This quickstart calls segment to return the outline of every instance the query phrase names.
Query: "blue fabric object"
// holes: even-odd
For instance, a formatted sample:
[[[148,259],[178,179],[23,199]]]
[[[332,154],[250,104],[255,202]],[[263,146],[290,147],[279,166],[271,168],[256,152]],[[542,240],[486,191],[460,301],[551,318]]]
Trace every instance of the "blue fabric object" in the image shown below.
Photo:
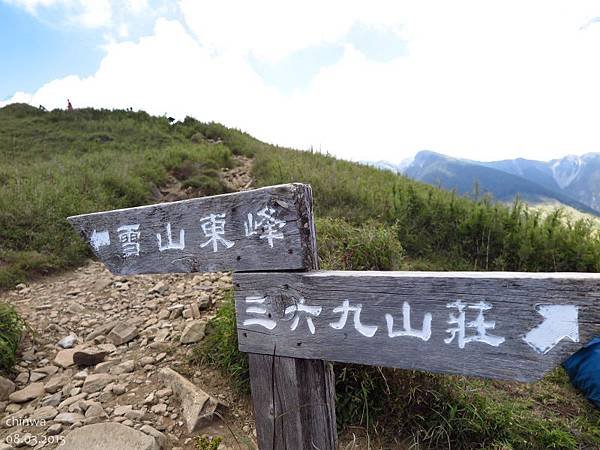
[[[600,409],[600,336],[592,340],[581,349],[563,362],[563,366],[568,374],[573,385],[578,389],[582,391],[585,395],[596,407]]]

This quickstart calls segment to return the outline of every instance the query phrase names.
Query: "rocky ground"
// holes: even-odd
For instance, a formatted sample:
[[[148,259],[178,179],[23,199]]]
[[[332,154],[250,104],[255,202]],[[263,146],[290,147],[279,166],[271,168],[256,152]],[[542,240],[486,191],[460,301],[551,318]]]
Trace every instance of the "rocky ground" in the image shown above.
[[[220,375],[208,367],[193,368],[187,362],[189,351],[203,338],[206,322],[212,317],[225,291],[231,288],[230,274],[173,275],[120,277],[111,275],[100,263],[91,262],[80,269],[2,294],[0,300],[15,305],[35,333],[26,340],[21,361],[16,368],[18,375],[11,380],[0,381],[0,442],[28,441],[34,448],[54,448],[77,429],[86,430],[87,426],[100,423],[120,424],[141,432],[136,435],[141,441],[149,434],[159,447],[138,448],[194,449],[197,435],[222,436],[223,442],[219,448],[254,448],[254,434],[249,405],[230,391]],[[185,375],[192,383],[183,382],[178,372]],[[124,432],[119,427],[108,432]],[[95,427],[105,434],[107,429]]]
[[[0,450],[16,447],[79,449],[106,448],[107,442],[120,442],[123,449],[208,449],[207,442],[215,436],[223,439],[218,449],[256,448],[255,432],[248,399],[236,397],[220,374],[210,367],[191,367],[187,361],[192,348],[203,339],[207,321],[213,316],[226,290],[231,289],[231,276],[225,273],[120,277],[111,275],[100,263],[91,262],[75,271],[52,277],[0,294],[0,300],[15,306],[32,329],[23,344],[23,353],[14,377],[0,379]],[[223,180],[231,189],[242,190],[251,186],[250,160],[241,157],[236,168],[223,172]],[[204,436],[204,447],[197,443],[197,436]]]

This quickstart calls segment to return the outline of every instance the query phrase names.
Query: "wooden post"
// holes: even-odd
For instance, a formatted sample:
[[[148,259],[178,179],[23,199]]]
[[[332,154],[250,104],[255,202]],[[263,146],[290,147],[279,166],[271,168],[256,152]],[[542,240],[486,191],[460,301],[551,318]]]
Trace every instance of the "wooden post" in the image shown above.
[[[258,441],[260,450],[297,450],[310,449],[333,450],[337,448],[337,435],[335,409],[335,382],[332,365],[324,361],[293,358],[264,354],[249,353],[250,378]],[[312,192],[309,188],[299,207],[300,215],[305,218],[303,229],[305,238],[312,250],[311,257],[306,259],[308,263],[307,269],[318,269],[318,260],[312,208]]]

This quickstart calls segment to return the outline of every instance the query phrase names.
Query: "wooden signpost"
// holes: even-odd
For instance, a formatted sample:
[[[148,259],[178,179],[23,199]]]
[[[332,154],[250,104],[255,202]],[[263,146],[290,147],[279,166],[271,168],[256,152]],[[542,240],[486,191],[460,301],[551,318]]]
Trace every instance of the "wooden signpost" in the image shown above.
[[[289,184],[233,194],[78,216],[68,218],[100,258],[114,274],[187,272],[233,270],[239,349],[249,354],[251,384],[259,449],[335,449],[337,444],[333,374],[328,360],[522,381],[535,381],[600,332],[600,275],[571,273],[413,272],[334,272],[318,271],[310,186],[300,184]]]

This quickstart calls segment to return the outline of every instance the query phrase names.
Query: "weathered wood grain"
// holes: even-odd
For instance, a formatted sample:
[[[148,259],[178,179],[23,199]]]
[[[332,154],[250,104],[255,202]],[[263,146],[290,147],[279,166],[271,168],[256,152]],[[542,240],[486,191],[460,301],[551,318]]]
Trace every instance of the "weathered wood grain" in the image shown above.
[[[316,448],[326,450],[337,450],[337,439],[335,413],[335,389],[332,365],[319,360],[303,359],[249,353],[251,387],[259,449],[264,450],[299,450]]]
[[[184,272],[275,270],[300,270],[312,267],[316,255],[313,224],[310,186],[297,183],[264,188],[250,191],[119,210],[74,216],[67,219],[90,245],[98,258],[115,274],[171,273]],[[184,230],[182,247],[180,230]]]
[[[408,272],[311,272],[307,273],[240,273],[234,275],[239,344],[240,351],[286,356],[442,372],[510,380],[531,381],[538,379],[600,332],[600,274],[583,274]],[[427,313],[431,314],[431,334],[422,333],[420,337],[402,335],[405,304],[410,306],[410,327],[414,334],[428,330],[423,328]],[[461,333],[448,330],[461,328],[459,320],[449,324],[450,318],[461,319],[456,301],[462,302],[464,315],[464,341],[460,349]],[[321,307],[319,315],[307,314],[299,305]],[[349,307],[345,326],[341,327],[342,307],[346,299]],[[386,314],[393,319],[392,332],[401,335],[389,336]],[[354,308],[363,305],[357,323]],[[255,319],[270,320],[275,322],[251,323]],[[308,316],[312,319],[314,334],[310,331]]]
[[[299,450],[310,449],[337,450],[337,435],[335,409],[335,382],[331,363],[319,360],[291,358],[266,354],[249,353],[250,379],[258,442],[260,450]],[[318,269],[318,261],[316,253],[314,222],[310,221],[311,226],[307,238],[313,239],[311,247],[314,251],[307,269]],[[304,214],[312,217],[312,203],[311,192],[308,192],[305,204],[307,208]]]

